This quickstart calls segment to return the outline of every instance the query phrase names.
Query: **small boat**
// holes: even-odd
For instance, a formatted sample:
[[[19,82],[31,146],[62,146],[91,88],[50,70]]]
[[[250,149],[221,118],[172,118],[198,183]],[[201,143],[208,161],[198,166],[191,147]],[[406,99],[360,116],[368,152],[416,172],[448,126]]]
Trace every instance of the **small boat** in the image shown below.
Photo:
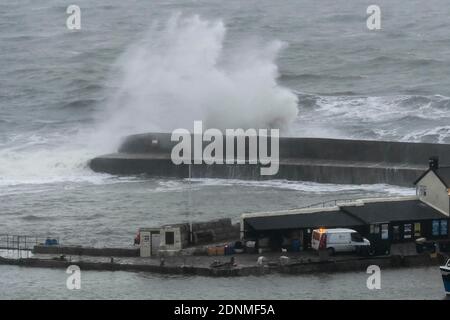
[[[446,294],[446,295],[450,296],[450,258],[445,265],[440,267],[441,272],[445,290]]]

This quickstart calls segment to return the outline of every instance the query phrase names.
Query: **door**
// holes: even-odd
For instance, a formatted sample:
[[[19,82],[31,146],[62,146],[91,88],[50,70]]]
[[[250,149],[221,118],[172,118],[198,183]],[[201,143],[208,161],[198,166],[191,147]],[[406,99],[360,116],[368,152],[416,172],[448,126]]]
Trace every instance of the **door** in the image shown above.
[[[151,255],[156,255],[158,252],[160,244],[160,234],[158,233],[152,233],[151,238]]]
[[[355,250],[351,243],[350,234],[348,233],[336,233],[330,235],[330,240],[327,244],[327,247],[333,247],[336,253],[337,252],[346,252]]]
[[[375,253],[380,254],[387,254],[390,252],[389,225],[388,223],[379,223],[370,225],[370,232],[368,238],[371,244],[371,248],[375,250]]]
[[[343,239],[345,242],[345,246],[343,248],[346,252],[350,252],[355,250],[355,246],[352,239],[352,234],[350,233],[346,233],[344,234],[343,235]]]
[[[393,224],[395,225],[392,225],[392,241],[395,242],[400,242],[402,239],[401,226],[397,224]]]
[[[150,232],[146,231],[141,231],[140,234],[140,256],[143,257],[148,257],[151,255]]]
[[[352,232],[350,236],[351,236],[351,240],[352,246],[351,250],[355,250],[362,245],[365,244],[364,239],[358,232]]]

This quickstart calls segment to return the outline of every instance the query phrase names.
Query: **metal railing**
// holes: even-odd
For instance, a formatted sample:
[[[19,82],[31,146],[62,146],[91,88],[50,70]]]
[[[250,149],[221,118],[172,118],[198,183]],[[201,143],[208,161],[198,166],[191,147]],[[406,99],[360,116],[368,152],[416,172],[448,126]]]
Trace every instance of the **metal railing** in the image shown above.
[[[0,234],[0,249],[3,250],[31,251],[32,251],[35,245],[44,244],[51,237],[43,237],[24,235],[20,235]],[[51,238],[56,240],[59,244],[59,238]]]
[[[357,199],[333,199],[335,200],[330,200],[312,204],[307,206],[302,207],[299,209],[314,208],[319,208],[324,207],[322,208],[328,207],[332,207],[342,203],[349,203],[357,201]]]

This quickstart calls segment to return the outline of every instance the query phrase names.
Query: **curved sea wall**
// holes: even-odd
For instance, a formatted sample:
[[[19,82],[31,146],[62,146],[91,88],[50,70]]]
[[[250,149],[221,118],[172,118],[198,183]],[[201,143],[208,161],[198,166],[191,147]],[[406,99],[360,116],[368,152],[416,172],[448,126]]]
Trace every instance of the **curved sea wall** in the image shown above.
[[[118,153],[110,154],[95,158],[90,161],[90,166],[94,171],[115,174],[147,174],[152,176],[173,177],[185,178],[190,176],[196,178],[206,177],[211,178],[270,179],[280,179],[310,181],[325,183],[338,183],[363,184],[384,183],[405,186],[411,186],[417,177],[428,168],[428,161],[431,156],[438,156],[441,163],[450,165],[450,145],[446,144],[413,143],[338,139],[308,138],[295,138],[281,137],[279,141],[279,151],[280,157],[278,174],[271,176],[260,176],[260,164],[240,164],[224,165],[188,164],[176,165],[172,163],[170,156],[172,149],[178,142],[170,141],[170,133],[147,133],[127,137],[119,148]],[[226,150],[226,143],[224,143],[224,155]],[[203,147],[210,142],[203,142]]]

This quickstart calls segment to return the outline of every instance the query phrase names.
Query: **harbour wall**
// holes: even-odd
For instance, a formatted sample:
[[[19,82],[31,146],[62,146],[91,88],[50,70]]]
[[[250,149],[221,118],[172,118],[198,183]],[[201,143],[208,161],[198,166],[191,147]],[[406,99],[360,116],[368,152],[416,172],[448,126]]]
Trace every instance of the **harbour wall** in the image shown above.
[[[100,256],[109,257],[113,256],[118,257],[136,257],[140,256],[140,252],[139,248],[97,248],[93,247],[73,246],[68,246],[54,245],[50,246],[46,245],[35,245],[32,251],[35,254],[49,254],[68,255],[83,256],[81,255],[90,256]]]
[[[261,164],[230,164],[224,165],[188,164],[176,165],[172,163],[170,155],[173,147],[179,142],[170,141],[170,133],[147,133],[127,137],[120,147],[117,153],[105,155],[92,159],[89,164],[93,171],[124,175],[135,174],[146,174],[152,176],[185,178],[189,177],[198,178],[229,178],[258,180],[263,179],[280,179],[310,181],[324,183],[365,184],[384,183],[405,186],[412,186],[414,181],[428,168],[428,161],[431,156],[439,156],[441,164],[450,164],[450,144],[440,144],[396,142],[336,139],[280,137],[279,142],[279,170],[277,174],[272,176],[262,176],[260,172]],[[224,154],[226,154],[226,144],[224,139]],[[248,138],[245,150],[248,154]],[[202,142],[205,147],[210,142]],[[237,144],[235,140],[235,149]]]
[[[17,259],[6,258],[0,257],[0,265],[13,265],[25,267],[50,268],[67,268],[71,265],[76,265],[82,270],[113,271],[123,271],[146,272],[165,274],[190,275],[220,277],[247,276],[254,276],[275,273],[301,274],[341,272],[360,271],[365,272],[370,265],[376,265],[383,269],[388,268],[403,268],[423,266],[436,266],[440,264],[442,259],[439,257],[433,258],[428,255],[417,255],[413,256],[391,256],[371,258],[358,258],[336,261],[308,262],[298,263],[287,265],[268,266],[270,265],[256,266],[226,267],[217,268],[204,266],[186,265],[177,265],[163,266],[154,264],[142,263],[124,263],[88,261],[64,261],[56,259],[29,258]]]
[[[381,163],[404,163],[420,165],[427,165],[430,156],[439,156],[450,164],[450,144],[445,144],[381,141],[314,138],[280,137],[279,142],[280,159],[302,159],[321,160],[344,161],[366,162]],[[126,137],[117,152],[127,154],[166,154],[170,155],[172,148],[179,142],[171,141],[171,133],[145,133]],[[203,142],[204,147],[210,142]],[[226,144],[224,137],[224,151]]]

